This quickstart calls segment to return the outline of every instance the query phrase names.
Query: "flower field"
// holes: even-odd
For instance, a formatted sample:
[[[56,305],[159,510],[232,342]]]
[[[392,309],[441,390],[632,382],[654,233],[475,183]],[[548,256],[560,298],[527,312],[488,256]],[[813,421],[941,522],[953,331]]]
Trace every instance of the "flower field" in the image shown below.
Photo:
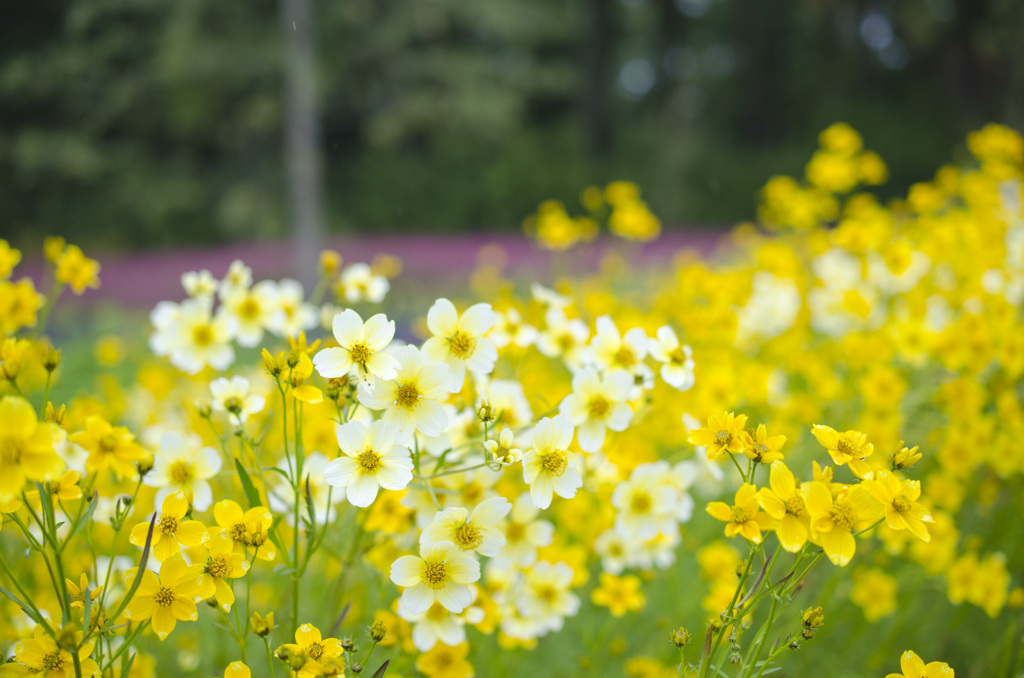
[[[681,249],[667,266],[638,266],[636,248],[659,237],[662,226],[631,182],[585,189],[578,209],[547,201],[523,225],[551,263],[551,275],[526,280],[485,261],[449,297],[394,298],[401,261],[349,262],[344,252],[322,252],[319,284],[310,291],[294,280],[258,280],[242,260],[225,271],[182,271],[180,297],[156,303],[146,328],[52,342],[48,330],[103,278],[98,262],[56,236],[46,241],[47,279],[40,287],[18,273],[22,254],[0,240],[0,516],[0,676],[387,676],[592,676],[760,678],[764,676],[1016,677],[1023,675],[1024,441],[1024,139],[1008,128],[992,124],[968,136],[965,155],[898,199],[881,203],[871,191],[887,178],[887,167],[854,130],[840,122],[823,131],[803,178],[773,176],[762,189],[756,222],[738,225],[710,258]],[[622,245],[589,273],[573,266],[573,251],[605,231]]]

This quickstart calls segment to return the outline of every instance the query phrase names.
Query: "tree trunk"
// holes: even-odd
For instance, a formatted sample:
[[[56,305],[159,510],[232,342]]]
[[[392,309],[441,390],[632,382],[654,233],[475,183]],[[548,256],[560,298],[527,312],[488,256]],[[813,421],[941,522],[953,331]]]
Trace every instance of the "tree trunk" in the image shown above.
[[[317,262],[324,235],[322,167],[315,58],[315,33],[312,14],[312,0],[281,0],[282,26],[285,33],[285,60],[284,83],[285,107],[285,145],[284,152],[287,178],[289,213],[289,230],[294,250],[293,268],[295,277],[311,290],[317,279]]]

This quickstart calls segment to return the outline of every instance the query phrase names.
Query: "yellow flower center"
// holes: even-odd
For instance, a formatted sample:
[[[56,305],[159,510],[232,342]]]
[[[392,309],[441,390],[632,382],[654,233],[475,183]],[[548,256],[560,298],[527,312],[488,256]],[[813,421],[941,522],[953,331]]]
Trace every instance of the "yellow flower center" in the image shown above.
[[[455,333],[449,340],[450,348],[452,355],[460,359],[465,359],[471,356],[475,347],[476,341],[472,336],[460,330]]]
[[[254,299],[250,297],[243,301],[238,308],[238,313],[241,318],[248,320],[252,320],[258,317],[260,313],[260,304]]]
[[[672,351],[669,355],[670,362],[674,364],[679,365],[683,364],[689,359],[683,351],[681,347],[679,347]]]
[[[405,408],[411,408],[416,405],[421,395],[420,391],[415,383],[407,383],[399,384],[396,395],[396,400],[398,405]]]
[[[306,647],[306,650],[310,656],[314,660],[318,660],[322,656],[324,652],[324,648],[322,644],[318,642],[314,642]]]
[[[623,344],[616,352],[614,355],[614,359],[617,364],[623,367],[630,367],[636,364],[637,358],[633,350],[629,345]]]
[[[154,595],[154,601],[158,606],[165,607],[170,607],[175,600],[175,594],[173,590],[167,587],[160,587]]]
[[[838,501],[830,508],[829,517],[835,528],[842,530],[847,530],[851,528],[855,521],[855,516],[853,508],[847,501]]]
[[[803,500],[799,495],[793,494],[786,502],[786,512],[793,515],[800,515],[804,513],[805,507]]]
[[[725,446],[731,441],[732,435],[730,431],[726,430],[720,430],[714,433],[715,442],[720,445]]]
[[[892,505],[897,512],[904,513],[910,511],[914,503],[904,496],[900,495],[894,498]]]
[[[554,602],[558,596],[558,591],[554,586],[548,585],[542,585],[536,588],[536,595],[542,600],[549,604]]]
[[[566,332],[559,335],[556,339],[557,344],[563,352],[570,350],[576,345],[575,337],[570,333]]]
[[[163,515],[159,521],[159,526],[162,534],[167,535],[175,535],[178,525],[178,520],[175,516]]]
[[[243,523],[235,523],[230,527],[229,532],[233,540],[244,544],[247,540],[247,526]]]
[[[648,513],[653,506],[653,502],[649,494],[645,492],[638,492],[633,495],[631,502],[631,508],[634,513]]]
[[[429,587],[436,590],[446,585],[448,577],[444,562],[427,562],[424,570],[422,581]]]
[[[757,461],[761,460],[769,451],[768,447],[762,443],[756,443],[752,446],[753,458],[756,462]]]
[[[61,650],[57,649],[44,656],[42,669],[56,674],[63,671],[65,660],[63,656]]]
[[[549,474],[557,477],[563,474],[568,464],[568,460],[565,451],[561,450],[555,450],[543,455],[541,462],[544,468]]]
[[[843,454],[852,456],[858,452],[858,449],[854,441],[844,434],[839,437],[837,444],[837,451]]]
[[[371,355],[370,349],[363,342],[357,342],[349,348],[351,362],[364,368]]]
[[[242,408],[242,401],[238,397],[232,396],[224,400],[224,407],[228,412],[237,413],[241,412]]]
[[[179,460],[172,463],[168,470],[168,476],[172,485],[183,486],[189,485],[195,479],[196,475],[194,469],[188,461]]]
[[[206,568],[206,573],[215,578],[223,579],[229,577],[233,571],[233,564],[224,556],[220,555],[209,558]]]
[[[6,437],[0,444],[0,461],[4,465],[18,465],[21,459],[22,451],[21,442],[11,437]]]
[[[743,507],[737,506],[733,506],[731,510],[731,514],[732,522],[740,524],[745,523],[749,518],[746,511]]]
[[[472,550],[479,546],[482,542],[482,535],[479,529],[468,523],[457,528],[454,533],[455,543],[463,550]]]
[[[525,525],[518,522],[511,522],[506,529],[507,542],[511,543],[520,541],[524,539],[526,530]]]
[[[199,347],[206,347],[213,343],[214,339],[214,333],[212,327],[207,324],[201,324],[193,327],[192,335],[193,343]]]
[[[101,451],[105,453],[113,452],[117,446],[117,437],[111,433],[107,433],[99,438],[98,442],[98,446]]]
[[[366,449],[358,455],[357,460],[360,469],[365,473],[374,474],[381,466],[381,456],[371,449]]]
[[[589,416],[594,419],[602,419],[607,416],[611,408],[609,401],[603,395],[596,395],[589,400],[587,405]]]
[[[436,602],[431,605],[426,614],[427,618],[433,621],[438,622],[446,620],[449,616],[449,611],[439,603]]]

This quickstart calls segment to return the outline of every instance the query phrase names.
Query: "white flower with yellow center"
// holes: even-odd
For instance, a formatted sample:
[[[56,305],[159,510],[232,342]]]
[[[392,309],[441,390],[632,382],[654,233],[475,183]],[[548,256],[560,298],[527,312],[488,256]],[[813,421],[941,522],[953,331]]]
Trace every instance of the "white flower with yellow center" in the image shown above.
[[[313,363],[319,374],[326,378],[335,378],[347,375],[354,368],[362,385],[369,391],[373,392],[374,376],[383,380],[395,379],[400,364],[397,359],[384,351],[395,336],[395,321],[388,320],[384,314],[375,314],[364,323],[358,313],[350,308],[334,316],[332,323],[333,334],[339,346],[321,350],[313,357]]]
[[[538,333],[535,327],[523,321],[520,311],[513,306],[503,311],[495,311],[495,324],[487,336],[498,349],[503,349],[511,343],[523,349],[531,346],[535,341]]]
[[[389,490],[402,490],[411,482],[413,465],[408,447],[398,444],[398,433],[394,426],[384,421],[376,421],[368,427],[357,421],[350,421],[337,426],[336,433],[339,445],[343,454],[327,464],[323,471],[326,482],[334,487],[345,487],[348,501],[355,506],[364,507],[371,505],[377,496],[379,486]]]
[[[484,446],[490,458],[498,462],[503,466],[508,466],[522,459],[523,455],[522,451],[516,447],[513,431],[508,428],[504,428],[497,437],[498,438],[485,441]]]
[[[610,316],[604,315],[596,319],[596,333],[590,343],[591,355],[595,365],[603,371],[625,370],[632,375],[636,384],[648,389],[654,386],[654,373],[644,361],[648,354],[649,339],[642,328],[632,328],[622,335]],[[631,397],[638,397],[642,389],[636,388]]]
[[[218,292],[219,297],[223,300],[233,292],[238,289],[246,289],[250,287],[253,281],[252,270],[248,267],[240,260],[234,260],[230,265],[225,277],[221,280]]]
[[[229,379],[222,377],[216,379],[209,384],[212,397],[212,406],[215,411],[228,413],[239,422],[246,422],[248,417],[262,411],[265,406],[265,396],[251,393],[249,380],[237,375]]]
[[[507,523],[503,527],[506,543],[494,560],[500,564],[527,567],[536,561],[538,549],[548,546],[553,542],[554,525],[546,520],[538,519],[539,510],[533,503],[528,493],[524,493],[515,500]]]
[[[661,364],[660,375],[666,383],[680,391],[688,391],[694,384],[694,362],[692,358],[692,350],[689,345],[682,345],[673,329],[666,324],[657,330],[656,338],[650,340],[649,351],[652,358]]]
[[[404,587],[399,605],[409,614],[419,614],[427,611],[436,601],[451,612],[460,613],[473,602],[474,595],[470,585],[480,579],[480,564],[470,555],[464,553],[455,545],[449,542],[440,542],[420,547],[420,557],[409,555],[400,557],[392,564],[390,578],[396,585]]]
[[[531,499],[538,508],[545,509],[550,506],[553,493],[565,498],[573,498],[582,484],[582,478],[578,469],[577,455],[568,449],[572,442],[574,429],[570,420],[567,416],[561,414],[551,418],[543,417],[534,430],[532,442],[533,448],[523,457],[524,479],[529,486]]]
[[[272,311],[268,329],[281,337],[295,336],[316,326],[318,321],[318,312],[315,306],[305,303],[304,288],[300,282],[290,279],[283,279],[277,285],[276,307]]]
[[[574,370],[589,360],[589,349],[587,342],[590,336],[590,331],[586,324],[580,319],[568,319],[563,309],[559,307],[550,307],[545,315],[545,329],[538,334],[536,341],[537,348],[545,356],[551,358],[561,357],[570,368]]]
[[[461,613],[452,613],[436,601],[425,612],[418,614],[409,614],[400,603],[397,610],[400,617],[413,624],[412,635],[413,645],[421,652],[429,652],[439,641],[452,648],[466,641],[465,624],[475,625],[483,621],[485,614],[481,608],[471,605]],[[474,599],[477,595],[475,587],[471,587]]]
[[[517,607],[522,615],[535,620],[551,632],[561,630],[565,617],[575,615],[580,606],[580,600],[570,589],[574,576],[572,567],[562,562],[553,564],[542,560],[526,573]]]
[[[484,336],[495,324],[495,314],[490,305],[486,303],[474,304],[460,316],[452,303],[447,298],[439,298],[428,311],[427,323],[432,335],[423,345],[423,353],[431,360],[447,363],[451,376],[450,390],[455,393],[462,389],[466,370],[483,375],[492,372],[497,356],[497,350],[492,342]]]
[[[155,506],[159,508],[167,496],[179,491],[183,491],[186,497],[191,497],[191,504],[196,511],[203,511],[213,504],[213,495],[209,480],[220,471],[222,463],[220,453],[212,447],[204,447],[187,440],[178,433],[168,432],[161,436],[158,450],[154,455],[154,466],[142,481],[145,485],[158,488],[154,500]]]
[[[634,539],[624,535],[615,529],[607,529],[594,542],[594,552],[601,557],[601,566],[604,571],[616,575],[621,574],[630,563],[630,554],[636,550],[637,546]]]
[[[641,539],[650,539],[660,532],[671,530],[675,526],[676,508],[679,498],[679,492],[667,481],[672,471],[666,461],[655,464],[643,464],[634,469],[628,480],[619,483],[612,495],[611,502],[616,511],[615,529],[625,535],[631,535]]]
[[[151,317],[158,332],[151,340],[151,345],[157,354],[168,354],[172,364],[188,374],[196,374],[208,365],[217,370],[228,369],[236,357],[230,343],[237,326],[235,320],[221,311],[214,315],[209,300],[191,299],[174,308],[170,305],[158,305]]]
[[[458,507],[449,508],[436,513],[433,523],[420,534],[420,544],[425,546],[433,543],[448,542],[455,544],[460,550],[476,552],[483,556],[492,557],[497,554],[506,541],[504,534],[498,526],[502,519],[512,510],[512,504],[502,497],[495,497],[479,503],[470,515],[466,508]]]
[[[577,435],[580,447],[587,452],[598,452],[605,442],[606,430],[621,431],[628,427],[633,417],[633,410],[626,401],[634,382],[630,374],[624,370],[616,370],[601,376],[593,367],[585,367],[574,375],[572,383],[573,391],[562,400],[559,409],[561,414],[568,416],[577,429]]]
[[[201,271],[192,271],[183,273],[181,277],[181,282],[184,289],[189,297],[211,300],[217,291],[219,282],[213,276],[210,271],[205,269]]]
[[[390,288],[390,284],[386,276],[374,274],[370,266],[364,263],[357,263],[350,266],[343,271],[340,281],[341,290],[346,300],[351,303],[365,300],[371,303],[377,304],[382,302]]]
[[[254,347],[259,345],[265,331],[273,327],[274,315],[277,310],[279,292],[277,286],[273,281],[266,280],[258,283],[251,288],[235,287],[222,299],[224,309],[237,323],[236,339],[239,345],[246,347]]]
[[[396,427],[401,434],[408,434],[417,431],[426,436],[437,437],[448,427],[448,417],[441,403],[448,398],[450,378],[448,366],[440,362],[426,362],[419,349],[413,346],[403,346],[392,353],[400,365],[395,376],[391,381],[375,377],[372,393],[367,387],[359,387],[359,402],[372,410],[384,410],[383,419]]]

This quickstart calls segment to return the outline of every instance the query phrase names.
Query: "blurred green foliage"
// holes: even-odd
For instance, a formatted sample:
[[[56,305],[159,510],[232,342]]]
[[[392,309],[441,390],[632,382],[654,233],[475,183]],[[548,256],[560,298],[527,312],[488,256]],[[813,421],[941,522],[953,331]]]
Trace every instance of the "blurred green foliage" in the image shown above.
[[[342,3],[314,2],[328,218],[332,230],[515,228],[539,201],[553,196],[572,203],[585,184],[625,178],[641,183],[653,209],[669,224],[722,224],[749,217],[757,190],[772,173],[799,173],[822,128],[841,119],[857,127],[890,165],[892,194],[928,176],[970,129],[992,119],[1020,127],[1024,118],[1024,53],[1017,48],[1024,25],[1024,4],[1013,0],[804,0],[788,3],[754,0],[493,0],[477,3],[454,0],[348,0]],[[287,230],[283,165],[283,35],[290,25],[275,2],[218,3],[207,0],[33,0],[0,26],[0,225],[4,237],[22,244],[56,231],[89,246],[146,247],[284,234]]]

